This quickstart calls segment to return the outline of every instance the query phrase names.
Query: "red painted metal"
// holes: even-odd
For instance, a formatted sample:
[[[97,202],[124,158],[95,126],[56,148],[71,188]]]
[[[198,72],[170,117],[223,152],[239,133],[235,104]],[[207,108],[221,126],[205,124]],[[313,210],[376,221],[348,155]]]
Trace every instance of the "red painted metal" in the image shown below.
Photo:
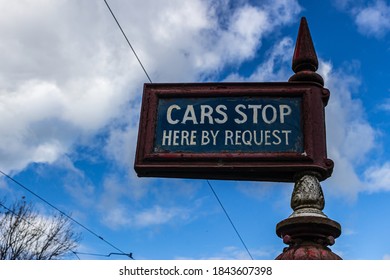
[[[334,244],[336,238],[340,236],[341,232],[341,226],[336,222],[328,218],[313,216],[304,216],[285,219],[276,225],[276,234],[283,239],[283,242],[288,245],[283,251],[276,259],[279,260],[303,260],[320,259],[337,260],[341,259],[338,255],[332,252],[328,247]]]
[[[315,72],[318,68],[318,61],[317,57],[308,26],[306,18],[302,18],[297,38],[296,45],[293,56],[292,68],[295,73],[302,71],[309,70]]]
[[[295,73],[289,80],[290,82],[297,81],[309,81],[318,83],[323,86],[324,82],[323,78],[315,72],[318,68],[318,61],[317,57],[311,36],[307,21],[304,16],[301,20],[293,56],[292,65],[292,69]]]
[[[280,181],[293,182],[296,175],[302,172],[310,171],[317,172],[322,181],[331,175],[333,168],[333,162],[327,158],[326,149],[324,110],[329,98],[329,91],[316,83],[310,82],[294,82],[292,83],[203,83],[181,84],[145,84],[142,105],[136,158],[134,166],[138,176],[186,178],[198,178],[236,180]],[[304,153],[281,152],[265,153],[240,152],[234,153],[199,153],[165,152],[155,151],[154,146],[158,102],[160,98],[222,97],[254,96],[275,97],[302,97],[302,117],[304,140]]]
[[[283,239],[283,242],[289,246],[275,259],[280,260],[341,260],[341,257],[331,251],[328,247],[335,243],[335,239],[341,235],[341,225],[325,216],[321,217],[308,212],[304,215],[290,217],[277,224],[276,229],[276,234]],[[292,67],[295,73],[289,80],[289,82],[294,82],[310,81],[323,86],[324,82],[321,76],[314,72],[318,69],[318,62],[309,30],[306,19],[302,17],[293,58]]]
[[[321,245],[316,242],[305,242],[307,243],[302,243],[298,245],[289,247],[284,250],[284,252],[279,255],[275,260],[341,260],[341,257],[331,251],[328,247]]]

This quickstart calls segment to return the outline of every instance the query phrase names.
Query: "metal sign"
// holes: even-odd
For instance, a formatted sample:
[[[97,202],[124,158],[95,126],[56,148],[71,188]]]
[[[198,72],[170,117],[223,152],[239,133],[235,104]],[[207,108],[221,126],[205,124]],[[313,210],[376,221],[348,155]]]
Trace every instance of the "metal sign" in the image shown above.
[[[333,162],[326,158],[324,108],[329,97],[329,91],[313,83],[203,83],[201,84],[145,84],[141,114],[135,168],[138,176],[248,180],[277,181],[293,181],[295,175],[303,171],[312,171],[319,174],[320,180],[331,176]]]

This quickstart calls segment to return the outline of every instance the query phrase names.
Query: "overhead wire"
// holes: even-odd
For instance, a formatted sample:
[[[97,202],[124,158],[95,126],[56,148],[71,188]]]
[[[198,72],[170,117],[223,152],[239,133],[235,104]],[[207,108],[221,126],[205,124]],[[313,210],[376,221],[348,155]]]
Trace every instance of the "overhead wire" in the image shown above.
[[[127,42],[133,53],[148,79],[151,84],[152,82],[152,81],[150,77],[142,63],[135,50],[127,37],[120,24],[113,12],[110,6],[106,0],[104,0],[105,3],[107,7],[115,21],[124,37]]]
[[[53,204],[27,187],[23,184],[6,173],[1,170],[0,169],[0,173],[7,178],[28,192],[51,207],[70,220],[85,230],[105,243],[116,250],[124,255],[129,255],[110,242],[105,239],[92,230],[82,224],[63,211],[61,210]]]
[[[132,253],[127,254],[125,253],[112,253],[114,252],[107,254],[103,254],[91,253],[77,252],[78,251],[72,253],[83,255],[96,256],[104,257],[108,257],[107,258],[113,255],[117,255],[126,256],[131,259],[134,259],[132,255]]]
[[[211,190],[218,202],[225,214],[230,223],[237,235],[245,249],[252,261],[253,259],[253,257],[245,243],[239,232],[235,226],[230,216],[223,205],[217,194],[211,184],[209,180],[206,180]]]
[[[138,61],[146,76],[150,83],[153,83],[148,73],[142,63],[136,52],[125,33],[115,15],[110,6],[106,0],[104,0],[105,3],[107,7],[119,28],[124,37],[132,51]],[[206,180],[206,181],[212,192],[214,196],[223,210],[226,216],[233,228],[240,240],[248,254],[253,261],[253,257],[250,252],[243,239],[239,233],[228,213],[222,203],[214,189],[211,184],[209,180]]]
[[[109,257],[113,255],[120,255],[129,257],[130,259],[134,259],[132,255],[134,255],[132,253],[126,254],[128,253],[118,253],[112,252],[108,254],[104,254],[90,253],[81,252],[70,250],[70,252],[76,256],[79,260],[81,260],[79,256],[78,255],[100,256],[103,257]],[[25,218],[21,216],[13,210],[6,206],[0,201],[0,206],[4,208],[6,210],[11,213],[15,216],[21,219],[25,222],[30,226],[36,229],[37,229],[43,234],[49,237],[50,237],[45,231],[35,225]]]

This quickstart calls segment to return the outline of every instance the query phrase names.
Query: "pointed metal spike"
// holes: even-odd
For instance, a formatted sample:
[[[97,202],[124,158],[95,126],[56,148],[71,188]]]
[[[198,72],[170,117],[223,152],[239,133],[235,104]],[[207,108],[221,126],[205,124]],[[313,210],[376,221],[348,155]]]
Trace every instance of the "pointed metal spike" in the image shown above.
[[[314,82],[324,86],[324,80],[320,75],[315,72],[318,68],[318,61],[311,36],[305,16],[301,20],[297,38],[294,52],[292,62],[292,68],[295,73],[294,75],[290,77],[289,82]]]
[[[293,57],[292,64],[292,68],[295,73],[302,71],[311,71],[315,72],[318,68],[318,61],[316,53],[314,47],[307,21],[305,17],[302,17],[301,20],[297,38]]]

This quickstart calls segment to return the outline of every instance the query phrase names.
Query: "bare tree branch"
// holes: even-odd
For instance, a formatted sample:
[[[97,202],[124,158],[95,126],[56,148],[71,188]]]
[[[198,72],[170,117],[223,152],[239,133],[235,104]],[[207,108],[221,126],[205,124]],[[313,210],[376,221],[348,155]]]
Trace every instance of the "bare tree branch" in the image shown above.
[[[81,236],[73,231],[72,226],[68,218],[62,215],[45,216],[41,215],[34,209],[33,205],[21,200],[8,207],[4,205],[4,202],[0,202],[0,206],[5,210],[0,212],[0,260],[49,260],[60,259],[70,252],[74,252],[77,247],[80,240]]]

